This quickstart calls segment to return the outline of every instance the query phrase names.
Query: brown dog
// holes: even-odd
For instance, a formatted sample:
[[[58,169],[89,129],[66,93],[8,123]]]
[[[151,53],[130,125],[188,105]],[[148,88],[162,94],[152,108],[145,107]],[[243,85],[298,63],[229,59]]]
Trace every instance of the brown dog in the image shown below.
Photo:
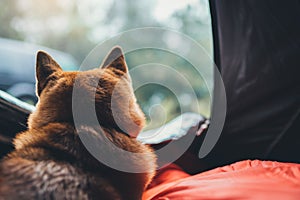
[[[28,121],[29,129],[22,133],[18,134],[14,141],[16,149],[0,162],[0,199],[124,199],[128,200],[141,199],[143,191],[154,175],[156,167],[156,158],[151,148],[142,144],[128,135],[137,135],[143,127],[145,120],[142,112],[136,102],[122,49],[116,46],[108,55],[100,68],[82,72],[64,72],[56,62],[47,54],[43,52],[38,52],[36,69],[37,83],[37,93],[40,98],[35,112],[31,114]],[[84,105],[94,99],[97,118],[102,128],[87,119],[79,122],[75,125],[72,110],[72,94],[75,83],[80,94],[80,104]],[[114,162],[144,169],[144,173],[132,173],[119,171],[103,164],[93,157],[87,150],[80,139],[81,135],[96,143],[96,151],[109,155]],[[133,153],[132,156],[125,156],[116,152],[116,147],[134,153],[141,153],[146,156],[136,158]],[[116,94],[117,121],[115,119],[112,110],[112,93]],[[105,145],[106,138],[115,145]],[[123,82],[121,87],[115,87],[122,78]],[[121,128],[116,122],[121,121]],[[87,114],[83,108],[83,115]]]

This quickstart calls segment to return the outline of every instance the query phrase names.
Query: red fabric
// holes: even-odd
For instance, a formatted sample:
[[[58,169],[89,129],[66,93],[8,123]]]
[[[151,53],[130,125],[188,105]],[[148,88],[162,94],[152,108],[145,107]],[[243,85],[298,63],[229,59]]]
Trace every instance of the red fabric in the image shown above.
[[[271,161],[246,160],[222,167],[211,170],[206,172],[191,176],[182,171],[179,167],[173,164],[160,170],[147,191],[144,193],[143,200],[159,200],[178,199],[182,200],[186,199],[190,200],[195,199],[200,200],[231,199],[279,199],[300,200],[300,164],[275,162]]]

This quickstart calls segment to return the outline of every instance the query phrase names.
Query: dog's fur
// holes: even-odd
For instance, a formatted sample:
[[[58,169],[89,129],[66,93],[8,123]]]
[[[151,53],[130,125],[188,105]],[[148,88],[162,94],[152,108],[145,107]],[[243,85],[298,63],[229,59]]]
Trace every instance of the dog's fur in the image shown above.
[[[144,115],[137,104],[132,88],[128,70],[123,53],[119,47],[115,47],[108,55],[100,68],[82,72],[64,72],[58,64],[45,52],[38,52],[36,68],[38,102],[36,111],[31,114],[28,121],[28,130],[17,135],[14,140],[15,150],[0,162],[0,199],[131,199],[141,199],[142,193],[154,175],[156,166],[156,158],[151,148],[138,142],[132,135],[136,136],[142,128],[145,122]],[[72,95],[75,79],[81,94],[80,99],[81,105],[88,103],[94,98],[97,117],[102,128],[97,125],[84,120],[75,126],[72,111]],[[122,172],[111,168],[101,163],[88,152],[80,139],[82,135],[97,143],[96,150],[111,156],[115,162],[145,169],[146,173],[134,173]],[[111,98],[113,91],[117,96],[117,116],[122,123],[122,127],[118,126],[113,116],[111,106]],[[130,152],[141,153],[145,156],[139,158],[124,156],[116,151],[116,146]],[[114,145],[105,145],[104,139],[111,141]],[[114,87],[122,79],[123,81],[121,87]],[[97,86],[96,93],[94,85],[95,81]]]

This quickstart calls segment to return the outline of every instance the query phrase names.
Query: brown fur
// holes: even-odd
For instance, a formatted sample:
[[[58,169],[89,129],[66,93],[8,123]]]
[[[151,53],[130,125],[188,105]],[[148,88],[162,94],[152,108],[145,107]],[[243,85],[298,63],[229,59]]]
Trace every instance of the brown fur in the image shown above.
[[[0,162],[0,199],[136,199],[141,199],[143,191],[154,175],[156,164],[156,158],[151,148],[142,144],[129,135],[137,135],[143,127],[145,119],[143,114],[136,102],[131,86],[131,81],[121,48],[116,47],[109,54],[100,68],[83,72],[64,72],[56,62],[47,54],[43,52],[38,52],[36,69],[37,79],[37,92],[39,99],[36,111],[30,115],[28,122],[29,130],[18,134],[14,141],[16,149]],[[97,118],[103,129],[99,129],[99,124],[92,124],[88,120],[81,122],[75,129],[72,112],[72,92],[74,87],[75,79],[82,94],[80,100],[81,106],[95,98]],[[95,142],[97,151],[112,154],[115,162],[146,169],[147,173],[130,173],[118,171],[107,166],[98,161],[86,150],[79,137],[83,135]],[[122,154],[114,153],[115,149],[102,143],[106,138],[118,147],[130,152],[141,153],[145,155],[137,160],[134,156],[125,158]],[[111,109],[111,97],[113,90],[117,95],[117,121],[122,121],[121,128],[113,117]],[[122,77],[127,81],[116,90],[115,86]],[[96,94],[93,94],[92,84],[97,82]],[[130,103],[124,105],[123,101]]]

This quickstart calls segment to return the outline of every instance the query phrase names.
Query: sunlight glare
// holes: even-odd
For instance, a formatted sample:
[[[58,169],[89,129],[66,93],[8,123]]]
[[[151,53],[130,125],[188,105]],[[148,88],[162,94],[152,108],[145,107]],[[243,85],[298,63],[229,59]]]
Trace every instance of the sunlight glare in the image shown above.
[[[181,9],[190,4],[193,4],[198,2],[198,0],[175,0],[171,1],[167,0],[157,0],[156,3],[156,5],[154,11],[154,17],[160,21],[164,21],[165,20],[173,14],[175,10]]]

